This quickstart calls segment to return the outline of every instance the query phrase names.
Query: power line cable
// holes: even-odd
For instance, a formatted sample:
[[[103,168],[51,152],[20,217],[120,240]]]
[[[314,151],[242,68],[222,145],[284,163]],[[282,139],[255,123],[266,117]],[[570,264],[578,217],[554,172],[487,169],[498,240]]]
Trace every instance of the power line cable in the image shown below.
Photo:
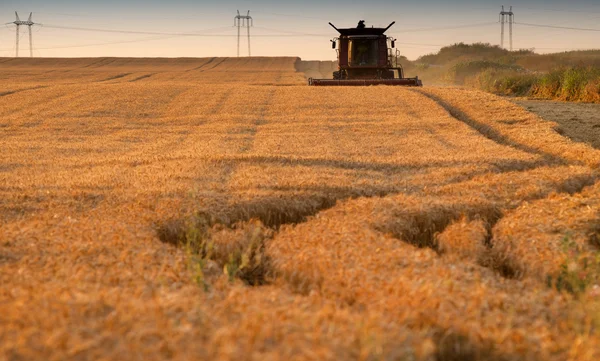
[[[396,32],[406,33],[411,32],[421,32],[443,30],[447,30],[469,28],[480,27],[493,25],[497,24],[496,20],[495,22],[480,23],[470,24],[466,24],[449,26],[437,27],[426,28],[406,29],[396,29]],[[302,36],[331,36],[331,34],[319,34],[299,32],[292,31],[286,30],[281,30],[263,27],[254,27],[260,29],[283,33]]]
[[[174,37],[172,36],[158,36],[156,37],[146,38],[122,41],[108,42],[101,43],[85,44],[80,44],[63,46],[49,47],[35,48],[38,50],[51,50],[60,49],[77,48],[95,46],[111,45],[122,44],[142,42],[148,41],[161,40],[165,40]],[[0,51],[7,51],[10,49],[0,49]]]
[[[583,20],[583,22],[591,20],[600,19],[600,18],[597,14],[599,13],[591,13],[596,15],[585,17],[585,19],[571,19],[566,21],[562,21],[554,24],[554,26],[561,26],[575,22],[581,23]],[[546,30],[549,28],[543,28],[541,27],[537,29],[539,29],[544,32],[544,36],[563,34],[569,30],[561,29],[556,29]]]
[[[269,28],[257,26],[253,27],[256,29],[260,29],[269,31],[295,35],[314,36],[331,36],[331,34],[315,34],[300,32],[286,30],[282,30]]]
[[[226,29],[230,30],[233,28],[226,27],[201,30],[193,32],[179,33],[155,32],[118,29],[89,28],[46,24],[39,24],[46,28],[57,29],[96,32],[127,34],[173,36],[222,36],[227,37],[236,35],[222,34],[204,34],[213,31],[221,31]],[[408,32],[420,32],[457,29],[469,28],[487,26],[498,23],[496,22],[489,22],[487,23],[466,24],[450,26],[426,28],[410,29],[398,29],[397,32],[407,33]],[[284,35],[276,34],[259,34],[253,36],[272,37],[299,36],[330,36],[330,34],[315,34],[265,28],[261,28],[266,30],[284,33]]]
[[[95,46],[112,45],[132,43],[151,41],[162,40],[170,39],[176,36],[156,36],[154,37],[144,38],[129,40],[110,42],[97,43],[87,44],[78,44],[62,46],[35,48],[38,50],[51,50],[60,49],[77,48]],[[408,46],[425,47],[441,47],[448,46],[448,44],[445,45],[441,44],[430,44],[416,43],[400,42],[396,42],[396,44],[404,45]],[[8,51],[12,49],[0,49],[0,51]]]
[[[576,10],[556,9],[546,8],[532,7],[513,5],[513,9],[520,11],[520,9],[531,10],[537,12],[542,11],[549,12],[572,13],[582,13],[593,14],[595,13],[600,14],[600,11],[596,11],[594,10],[590,11],[586,10]],[[475,7],[470,7],[469,10],[497,10],[497,7],[490,7],[479,6]]]
[[[583,28],[573,27],[558,26],[554,25],[540,24],[533,24],[527,23],[515,22],[515,24],[532,27],[546,28],[559,29],[568,30],[585,31],[596,32],[600,32],[600,29]]]
[[[158,40],[163,40],[176,37],[234,37],[237,35],[231,34],[211,34],[211,32],[233,30],[231,27],[223,27],[201,30],[193,32],[172,33],[115,29],[95,28],[77,27],[46,24],[42,25],[46,28],[64,30],[69,30],[126,34],[154,35],[154,37],[121,41],[87,44],[81,44],[64,46],[41,48],[36,49],[43,50],[60,49],[84,47],[108,45],[140,42]],[[483,27],[497,24],[497,22],[486,22],[484,23],[466,24],[425,28],[405,29],[395,29],[398,34],[421,32],[437,31]],[[275,29],[263,27],[256,27],[260,29],[281,34],[258,34],[253,36],[260,37],[306,37],[313,36],[318,37],[331,36],[331,34],[317,34]],[[595,32],[600,32],[600,29],[582,28],[543,24],[519,23],[515,22],[515,24],[532,27]],[[410,47],[442,47],[447,45],[435,44],[407,43],[398,43]],[[566,48],[537,48],[540,49],[568,49]],[[7,52],[10,49],[0,49]],[[6,23],[5,25],[13,25],[11,23]],[[10,29],[10,27],[6,26],[5,29]]]
[[[52,29],[73,30],[77,31],[96,32],[113,33],[126,34],[149,35],[174,36],[232,36],[225,34],[200,34],[203,33],[208,33],[212,31],[217,31],[232,30],[231,27],[224,27],[201,30],[200,31],[185,33],[173,33],[161,32],[139,31],[132,30],[114,29],[91,28],[77,27],[56,25],[46,24],[41,24],[43,27]]]
[[[443,47],[451,45],[449,44],[444,45],[440,44],[432,44],[414,43],[410,43],[400,42],[396,41],[395,44],[404,45],[411,45],[425,47]]]
[[[39,48],[37,49],[42,50],[62,49],[110,45],[133,43],[158,40],[165,40],[171,38],[183,36],[230,37],[234,37],[237,35],[221,34],[201,34],[201,32],[206,32],[222,30],[231,30],[230,27],[213,28],[191,33],[170,33],[141,31],[125,30],[75,27],[50,25],[47,24],[43,27],[55,29],[74,30],[97,32],[119,33],[130,34],[158,35],[154,37],[121,41],[99,43],[87,44],[79,44],[53,47]],[[332,34],[314,34],[260,27],[256,27],[259,29],[283,33],[285,34],[256,34],[255,37],[282,37],[329,36]],[[401,30],[403,32],[431,31],[486,26],[497,23],[492,23],[464,24],[463,25]],[[446,45],[438,44],[403,43],[397,42],[399,44],[414,47],[442,47]],[[1,49],[1,51],[7,51],[10,49]]]
[[[98,32],[111,33],[126,34],[149,35],[154,35],[178,37],[235,37],[238,35],[230,34],[207,34],[207,30],[198,31],[194,32],[180,33],[156,32],[128,30],[112,29],[90,28],[76,27],[55,25],[43,24],[39,24],[46,28],[55,29],[70,30],[92,32]],[[330,36],[330,34],[321,34],[295,33],[287,34],[257,34],[252,37],[292,37],[315,36]],[[234,30],[230,27],[225,28],[209,29],[210,30]]]
[[[574,51],[598,51],[599,49],[579,48],[567,48],[547,47],[530,47],[532,48],[538,50],[536,49],[551,50],[555,50]]]
[[[148,38],[137,39],[124,41],[106,42],[102,43],[82,44],[69,45],[63,46],[49,47],[35,48],[41,50],[54,50],[61,49],[78,48],[96,46],[113,45],[133,43],[160,40],[166,40],[177,36],[169,35],[171,36],[160,36]],[[10,51],[15,49],[12,49],[4,48],[6,49],[0,49],[0,51]]]
[[[330,19],[323,18],[319,17],[306,16],[302,15],[289,14],[273,13],[269,12],[255,11],[253,9],[253,13],[264,14],[276,16],[285,17],[291,17],[298,18],[311,19],[327,21],[330,21]]]
[[[127,18],[128,19],[134,19],[157,20],[194,20],[198,21],[200,19],[196,17],[164,17],[142,16],[138,16],[134,15]],[[101,19],[102,21],[106,21],[105,19],[101,18],[96,15],[84,14],[61,13],[49,12],[36,12],[36,14],[51,15],[61,16],[66,17],[79,17],[88,18]],[[124,20],[119,23],[128,22]],[[115,23],[111,18],[111,23]]]
[[[600,12],[596,11],[576,10],[571,10],[542,8],[527,7],[519,6],[514,6],[515,9],[525,9],[537,11],[555,12],[566,13],[577,13],[596,14],[600,14]]]
[[[498,21],[492,22],[468,24],[451,26],[435,27],[427,28],[405,29],[395,29],[395,32],[407,33],[416,32],[439,31],[437,30],[449,30],[458,29],[473,28],[494,25],[498,24]]]

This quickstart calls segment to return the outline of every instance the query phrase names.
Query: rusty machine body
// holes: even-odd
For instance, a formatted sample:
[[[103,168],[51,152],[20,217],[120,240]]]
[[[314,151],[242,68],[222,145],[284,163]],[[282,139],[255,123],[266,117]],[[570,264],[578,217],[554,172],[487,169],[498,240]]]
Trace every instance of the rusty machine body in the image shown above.
[[[333,24],[329,23],[339,34],[340,36],[331,40],[333,49],[337,50],[338,70],[333,72],[333,79],[317,79],[309,78],[308,83],[313,86],[355,86],[378,85],[422,86],[422,82],[418,77],[412,78],[405,78],[402,66],[398,63],[399,51],[395,49],[395,39],[384,34],[395,22],[384,28],[365,27],[364,23],[361,19],[356,28],[337,29]]]

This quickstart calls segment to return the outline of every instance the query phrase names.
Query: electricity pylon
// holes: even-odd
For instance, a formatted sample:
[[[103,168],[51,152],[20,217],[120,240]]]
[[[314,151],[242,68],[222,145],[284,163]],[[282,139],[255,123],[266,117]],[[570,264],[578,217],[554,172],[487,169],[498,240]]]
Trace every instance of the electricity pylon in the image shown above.
[[[16,25],[16,57],[19,57],[19,52],[20,30],[20,26],[28,26],[29,39],[30,57],[33,57],[32,36],[32,26],[36,24],[32,20],[32,14],[31,12],[27,21],[21,21],[19,17],[17,12],[15,10],[16,20],[12,23]]]
[[[501,31],[501,48],[504,48],[504,41],[505,25],[508,21],[509,27],[510,49],[511,52],[513,49],[513,32],[514,14],[512,10],[512,6],[511,5],[509,11],[505,11],[505,10],[503,5],[500,13]]]
[[[247,30],[248,46],[248,56],[251,57],[250,36],[250,27],[253,26],[253,20],[249,13],[249,9],[246,16],[240,15],[239,10],[237,12],[237,16],[234,17],[234,26],[237,26],[237,56],[240,57],[240,33],[241,27],[246,26]]]

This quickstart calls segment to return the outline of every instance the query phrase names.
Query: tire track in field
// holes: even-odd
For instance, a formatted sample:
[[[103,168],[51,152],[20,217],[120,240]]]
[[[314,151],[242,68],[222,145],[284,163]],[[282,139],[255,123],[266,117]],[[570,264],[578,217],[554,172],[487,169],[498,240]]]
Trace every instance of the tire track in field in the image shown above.
[[[354,204],[344,204],[331,211],[310,220],[310,225],[301,224],[298,232],[294,226],[284,229],[267,244],[267,256],[271,256],[273,273],[293,288],[298,294],[307,295],[312,290],[316,290],[323,296],[352,308],[372,307],[374,298],[384,306],[400,294],[424,290],[416,285],[423,282],[430,283],[443,273],[451,283],[459,282],[463,291],[457,295],[457,299],[466,301],[483,282],[493,290],[504,292],[512,296],[509,300],[520,300],[523,290],[503,280],[483,267],[473,263],[474,259],[459,258],[453,255],[447,257],[439,252],[424,251],[417,248],[435,245],[435,233],[461,217],[460,208],[467,211],[473,219],[478,219],[489,229],[502,216],[492,203],[472,204],[467,201],[456,206],[433,199],[422,199],[418,201],[400,197],[396,201],[377,205],[377,200],[362,200]],[[390,204],[397,213],[390,220],[388,227],[376,233],[362,232],[365,224],[355,220],[369,219],[374,212],[381,212]],[[392,322],[406,323],[403,312],[383,306],[382,313]],[[426,300],[436,293],[443,294],[448,284],[436,284],[433,291],[430,287],[422,294]],[[382,234],[390,234],[415,248],[404,245],[400,247]],[[410,272],[413,265],[424,266],[423,272]],[[458,316],[462,312],[462,307],[451,310]],[[492,292],[487,297],[492,300],[496,294]],[[447,359],[471,359],[456,356]],[[309,229],[312,237],[304,236]],[[471,279],[470,275],[475,273],[478,277]],[[416,287],[405,287],[414,282]],[[346,231],[346,237],[339,236]],[[422,307],[415,303],[414,308]],[[380,263],[382,267],[372,266]],[[338,231],[342,226],[345,231]],[[442,321],[440,327],[445,328]]]
[[[455,119],[467,125],[479,133],[486,138],[495,142],[500,145],[507,146],[526,153],[534,155],[541,156],[545,159],[547,165],[564,165],[572,163],[561,157],[549,154],[513,140],[494,129],[490,126],[474,119],[445,101],[436,95],[430,94],[418,89],[409,89],[409,91],[415,92],[432,100],[445,110]]]
[[[91,63],[82,67],[81,68],[81,69],[86,68],[97,68],[102,67],[113,63],[118,59],[114,58],[103,58],[99,60]]]
[[[256,118],[250,127],[248,127],[242,130],[246,135],[242,141],[236,143],[240,144],[236,153],[236,156],[243,156],[251,152],[254,146],[255,138],[260,126],[266,124],[265,117],[268,109],[272,103],[274,96],[275,90],[271,89],[267,95],[265,101],[261,104],[261,108]],[[237,168],[242,162],[233,161],[235,162],[228,162],[229,165],[226,167],[226,171],[222,175],[222,183],[229,189],[229,183]],[[230,134],[228,138],[231,139],[231,135],[241,134],[237,131]],[[228,190],[225,192],[229,195],[231,192]]]
[[[284,194],[246,199],[234,197],[241,189],[227,191],[229,184],[239,165],[248,160],[246,154],[252,151],[256,135],[264,121],[268,110],[273,101],[276,88],[272,88],[268,93],[253,124],[248,130],[248,136],[241,141],[242,145],[234,157],[240,158],[223,162],[224,159],[216,159],[214,163],[222,166],[221,183],[225,185],[214,207],[208,206],[199,214],[205,214],[217,223],[229,228],[237,223],[258,219],[266,226],[273,229],[276,236],[280,226],[286,224],[298,225],[328,209],[335,207],[339,202],[359,197],[368,198],[405,194],[401,189],[390,189],[373,192],[368,191],[357,194],[360,189],[332,189],[328,192],[323,192],[317,189],[309,194],[299,195],[292,189]],[[463,209],[450,205],[439,208],[441,215],[436,218],[416,207],[414,212],[409,212],[400,220],[390,219],[390,223],[379,224],[375,223],[370,225],[379,232],[393,234],[398,241],[410,244],[418,248],[427,247],[436,250],[435,232],[442,232],[468,210],[471,218],[484,220],[490,229],[502,216],[501,211],[516,206],[508,204],[498,205],[492,201],[486,202],[480,207],[475,209],[467,208]],[[404,217],[410,225],[416,224],[416,229],[404,230]],[[460,262],[451,259],[446,261],[451,266]],[[253,159],[253,163],[264,163],[265,159]],[[534,199],[548,196],[544,194],[532,195]],[[159,234],[159,236],[163,242],[173,243]],[[507,171],[514,171],[511,164],[507,166]],[[561,185],[557,184],[554,188],[560,192]],[[275,163],[281,159],[273,159]]]
[[[238,161],[237,158],[245,157],[253,149],[256,136],[260,126],[266,124],[265,116],[274,99],[276,89],[272,88],[268,92],[258,111],[255,119],[249,126],[243,125],[233,127],[223,138],[223,144],[228,147],[231,143],[236,149],[234,157],[229,156],[221,156],[215,166],[219,167],[218,174],[215,178],[219,185],[219,203],[224,205],[231,204],[232,195],[230,183],[232,178],[239,166],[246,163]],[[234,90],[230,88],[215,105],[211,112],[211,116],[220,113]],[[244,138],[239,140],[240,134],[244,134]]]
[[[45,109],[52,109],[52,105],[62,99],[69,97],[78,97],[71,92],[65,91],[64,93],[54,94],[50,94],[47,98],[39,99],[35,98],[35,102],[25,105],[21,108],[15,108],[5,113],[0,113],[0,116],[6,117],[22,113],[33,113],[37,114],[41,111]],[[50,86],[46,86],[43,88],[37,89],[39,90],[47,88],[50,88]]]
[[[0,92],[0,97],[6,96],[23,92],[40,89],[48,87],[49,86],[38,86],[29,88],[14,90],[10,91]]]
[[[220,98],[218,99],[213,107],[209,112],[209,116],[213,116],[219,114],[224,107],[226,102],[229,100],[233,92],[233,88],[229,88],[225,91],[224,91]]]
[[[151,74],[147,74],[139,76],[131,80],[128,81],[130,82],[136,82],[145,79],[149,78],[156,74],[157,73],[149,73]]]
[[[119,74],[106,78],[106,79],[95,81],[99,83],[123,78],[132,74],[133,73],[121,73],[123,74]]]
[[[252,151],[255,138],[260,126],[264,121],[265,114],[272,102],[275,92],[274,88],[270,92],[263,104],[258,117],[251,128],[245,130],[248,135],[241,143],[240,150],[236,155],[228,158],[226,169],[222,175],[222,183],[228,185],[238,166],[245,163],[258,164],[271,161],[263,157],[254,157],[246,155]],[[564,165],[564,162],[555,161],[556,164],[549,164],[548,159],[537,159],[539,160],[520,162],[510,161],[504,162],[500,161],[491,163],[490,166],[494,168],[486,171],[486,173],[495,173],[500,174],[508,172],[526,172],[544,166],[557,166]],[[345,200],[356,196],[356,191],[352,194],[340,194],[331,198],[321,204],[326,204],[316,210],[316,212],[332,207],[339,200]],[[400,190],[389,190],[381,192],[381,191],[370,194],[365,194],[359,195],[369,197],[375,196],[379,197],[402,193]],[[460,179],[451,183],[461,183],[481,174],[477,173]],[[343,162],[339,164],[342,168],[355,169],[358,164],[349,164],[345,167]],[[318,165],[319,162],[310,161],[306,162],[312,166]],[[406,171],[406,167],[394,167],[394,172],[399,170],[399,168]],[[380,169],[371,165],[363,165],[363,167]],[[282,161],[276,157],[273,157],[275,162]],[[330,133],[335,136],[333,129],[329,129]],[[332,166],[328,160],[325,165]],[[536,150],[533,154],[540,155]],[[307,215],[313,215],[317,213],[311,213]],[[233,193],[228,190],[227,194]],[[276,78],[275,83],[280,80]],[[298,162],[297,158],[294,162]]]
[[[94,61],[82,66],[78,66],[74,65],[70,68],[63,71],[63,73],[67,73],[82,69],[91,68],[95,65],[98,65],[93,68],[97,68],[102,66],[108,64],[112,63],[116,61],[116,59],[104,58],[99,58],[98,60]],[[107,63],[103,64],[101,64],[105,62]],[[93,60],[95,59],[91,59],[89,60]]]
[[[92,62],[80,67],[80,69],[83,69],[92,67],[92,66],[100,64],[107,60],[107,58],[100,58],[100,59],[96,61],[92,61]]]
[[[261,106],[261,109],[258,116],[253,123],[249,131],[249,136],[246,137],[245,141],[240,148],[241,151],[240,154],[246,154],[252,151],[254,144],[256,134],[261,126],[267,123],[265,118],[268,110],[272,104],[274,99],[275,95],[276,88],[272,86],[267,95],[265,100]],[[277,77],[274,81],[274,83],[278,83],[282,75],[280,72]]]
[[[186,70],[186,72],[195,71],[195,70],[199,70],[210,64],[215,60],[218,58],[216,57],[212,57],[211,59],[199,66],[198,67]]]
[[[117,59],[115,58],[107,58],[103,57],[105,58],[91,59],[89,60],[96,60],[81,66],[77,66],[76,64],[73,64],[72,67],[67,69],[63,70],[63,73],[68,73],[76,71],[80,71],[83,69],[87,70],[94,71],[94,70],[113,63],[117,61]],[[77,83],[81,83],[83,82],[79,82]]]
[[[199,71],[199,72],[203,72],[212,70],[216,68],[225,62],[225,61],[229,59],[226,57],[219,62],[212,66],[212,67],[204,69],[204,68]]]
[[[215,163],[211,163],[214,157],[207,158],[200,156],[194,157],[197,162],[210,164],[212,171],[204,174],[198,174],[196,178],[198,182],[203,183],[207,182],[214,184],[216,190],[212,195],[212,201],[219,204],[225,204],[228,200],[224,180],[229,179],[230,175],[233,171],[233,167],[234,161],[226,159]],[[188,139],[188,144],[191,142],[198,142],[190,135],[194,134],[205,136],[208,134],[200,127],[212,118],[220,113],[225,106],[227,106],[234,92],[235,88],[229,87],[216,97],[213,106],[200,116],[191,133],[187,135]],[[228,140],[221,131],[212,135],[220,141],[217,142],[219,148],[229,146]],[[186,157],[170,157],[169,161],[179,161],[190,158]],[[183,147],[182,143],[172,145],[175,147]],[[187,111],[185,106],[183,106],[183,112]]]
[[[390,198],[381,206],[376,199],[366,201],[373,206],[373,212],[383,215],[382,221],[374,221],[367,223],[370,229],[381,234],[388,234],[399,242],[414,247],[406,250],[416,251],[420,248],[431,248],[450,267],[470,263],[482,271],[487,268],[496,269],[485,263],[480,263],[476,254],[469,255],[469,259],[446,258],[443,250],[438,247],[437,235],[465,215],[471,221],[481,220],[485,225],[487,232],[481,246],[485,247],[493,235],[491,230],[506,212],[517,207],[523,202],[547,197],[553,190],[549,188],[540,194],[533,194],[517,203],[504,202],[498,203],[491,199],[469,200],[457,204],[443,201],[452,195],[439,198],[435,195],[413,202],[403,202],[403,200],[414,200],[421,195],[415,194],[409,195],[397,189],[368,193],[356,194],[356,189],[331,189],[328,193],[317,190],[311,194],[299,195],[292,190],[283,195],[279,194],[270,196],[233,200],[223,193],[217,203],[201,210],[197,214],[201,222],[209,222],[210,226],[218,224],[227,228],[235,227],[237,223],[257,219],[264,225],[273,230],[273,235],[269,238],[269,242],[278,236],[281,225],[301,226],[326,210],[336,207],[349,208],[346,204],[338,204],[357,198],[362,198],[356,202],[364,204],[367,198],[377,198],[389,196],[398,196],[402,198]],[[186,223],[175,219],[175,223],[162,223],[157,232],[161,241],[178,245],[186,228],[180,228]],[[267,264],[267,272],[273,272],[280,279],[282,269],[272,265],[270,260]],[[295,289],[295,277],[289,279],[284,275],[283,280]],[[305,286],[312,287],[315,281],[307,274]],[[589,182],[585,182],[572,191],[579,192]],[[558,184],[554,188],[560,192],[569,192]],[[503,274],[495,275],[485,273],[492,279],[497,280]],[[266,258],[277,263],[277,255],[274,259],[267,253]],[[567,178],[563,185],[568,188],[571,181]],[[258,285],[269,283],[268,278]],[[319,217],[327,220],[327,214]],[[391,206],[393,210],[391,215],[388,211]],[[300,290],[296,290],[300,295],[305,293]],[[344,298],[338,301],[345,302]]]

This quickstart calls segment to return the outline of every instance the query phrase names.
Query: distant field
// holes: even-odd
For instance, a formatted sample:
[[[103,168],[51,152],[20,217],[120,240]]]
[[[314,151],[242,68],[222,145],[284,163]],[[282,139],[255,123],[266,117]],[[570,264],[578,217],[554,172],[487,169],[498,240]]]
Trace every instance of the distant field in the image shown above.
[[[174,359],[249,360],[600,360],[600,151],[559,135],[555,125],[504,99],[481,91],[457,88],[345,87],[307,87],[305,77],[328,73],[332,64],[283,58],[136,59],[117,58],[69,59],[0,59],[0,360]]]

